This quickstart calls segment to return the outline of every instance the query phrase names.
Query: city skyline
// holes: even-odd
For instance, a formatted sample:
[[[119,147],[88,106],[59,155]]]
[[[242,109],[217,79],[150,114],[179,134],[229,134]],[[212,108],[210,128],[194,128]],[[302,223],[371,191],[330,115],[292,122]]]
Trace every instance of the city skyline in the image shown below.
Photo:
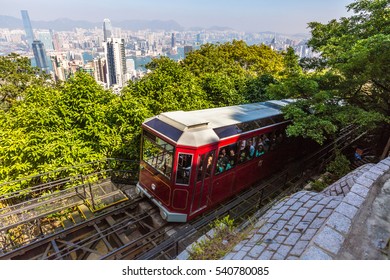
[[[353,0],[310,0],[293,1],[283,0],[276,1],[254,0],[243,0],[239,1],[231,0],[190,0],[186,1],[170,0],[161,1],[157,0],[138,1],[130,0],[115,0],[109,1],[99,0],[93,1],[77,0],[58,1],[38,0],[34,1],[22,0],[16,0],[12,2],[0,0],[2,8],[1,14],[21,18],[20,10],[28,10],[31,20],[54,20],[60,18],[65,18],[98,22],[102,22],[105,17],[113,21],[132,20],[173,20],[186,28],[197,27],[224,26],[240,31],[255,32],[268,31],[293,34],[294,33],[308,33],[307,23],[312,21],[327,22],[335,18],[339,18],[348,15],[346,7]]]

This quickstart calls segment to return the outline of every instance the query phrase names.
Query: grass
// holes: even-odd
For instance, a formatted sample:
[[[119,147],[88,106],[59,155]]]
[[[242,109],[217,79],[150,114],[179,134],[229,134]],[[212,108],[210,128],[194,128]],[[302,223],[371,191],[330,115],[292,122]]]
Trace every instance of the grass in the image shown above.
[[[214,229],[214,233],[212,237],[203,239],[192,246],[192,248],[189,259],[194,260],[216,260],[221,258],[231,251],[234,246],[242,240],[246,233],[237,232],[236,228],[234,225],[235,221],[228,216],[221,219],[214,221],[211,227]]]

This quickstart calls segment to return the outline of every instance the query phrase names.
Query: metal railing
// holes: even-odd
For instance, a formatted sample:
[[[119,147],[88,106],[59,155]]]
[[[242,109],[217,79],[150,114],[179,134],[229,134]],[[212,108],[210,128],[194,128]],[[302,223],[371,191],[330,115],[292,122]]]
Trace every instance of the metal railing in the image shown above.
[[[137,181],[139,161],[110,158],[95,161],[59,169],[52,171],[0,184],[0,191],[11,190],[4,194],[0,195],[0,210],[7,207],[40,197],[46,196],[73,187],[82,185],[91,184],[105,178],[109,178],[116,183],[133,183]]]
[[[0,198],[0,232],[4,233],[13,228],[21,227],[23,228],[29,225],[40,224],[40,219],[54,214],[56,215],[82,204],[87,205],[93,211],[97,211],[101,209],[105,206],[123,200],[126,196],[112,183],[131,184],[137,181],[138,173],[138,161],[108,158],[103,160],[86,163],[78,166],[73,166],[1,184],[0,188],[6,186],[13,188],[24,188],[19,190],[1,195]],[[82,171],[76,175],[75,171]]]

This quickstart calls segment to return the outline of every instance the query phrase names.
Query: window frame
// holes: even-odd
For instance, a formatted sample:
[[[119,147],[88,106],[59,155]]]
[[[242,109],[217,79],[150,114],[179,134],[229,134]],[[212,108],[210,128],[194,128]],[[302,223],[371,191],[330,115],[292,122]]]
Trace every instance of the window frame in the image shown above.
[[[177,156],[176,165],[175,180],[175,184],[181,186],[190,186],[192,171],[194,158],[194,154],[193,153],[179,152],[178,152]],[[188,177],[187,175],[188,181],[188,183],[179,183],[177,182],[179,169],[179,165],[180,155],[184,155],[191,156],[190,166],[188,170],[189,172]]]
[[[162,138],[154,134],[149,131],[143,130],[141,142],[142,144],[142,149],[141,154],[143,162],[144,162],[164,176],[168,179],[170,180],[172,179],[173,167],[175,151],[175,146],[170,143]],[[158,167],[156,162],[156,165],[155,165],[146,160],[145,155],[145,141],[149,141],[153,146],[154,147],[159,149],[164,154],[164,158],[162,160],[163,162],[167,155],[170,156],[171,165],[166,169],[170,169],[170,172],[165,172],[159,168]],[[160,144],[159,145],[156,141],[157,138],[158,139],[173,148],[172,149],[172,150],[167,149]],[[155,138],[155,139],[151,139],[151,136]],[[158,162],[158,158],[157,156],[157,160]]]
[[[238,142],[236,142],[223,146],[221,146],[218,150],[217,157],[215,161],[215,166],[214,175],[216,175],[216,176],[224,173],[228,171],[233,169],[238,163],[238,158],[237,154],[238,148]],[[234,146],[234,150],[233,148],[235,154],[234,157],[234,165],[227,169],[225,168],[221,171],[220,172],[218,166],[219,164],[219,160],[220,154],[223,149],[228,150],[226,153],[227,158],[229,158],[229,154],[232,146]]]

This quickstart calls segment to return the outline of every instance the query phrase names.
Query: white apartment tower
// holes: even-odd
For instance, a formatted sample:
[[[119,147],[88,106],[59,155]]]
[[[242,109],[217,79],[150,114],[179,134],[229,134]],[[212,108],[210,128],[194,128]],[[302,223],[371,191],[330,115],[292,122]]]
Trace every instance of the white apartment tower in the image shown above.
[[[108,38],[103,44],[106,62],[107,72],[107,83],[109,87],[116,85],[119,87],[124,87],[126,80],[126,59],[125,52],[124,39],[116,38]]]

